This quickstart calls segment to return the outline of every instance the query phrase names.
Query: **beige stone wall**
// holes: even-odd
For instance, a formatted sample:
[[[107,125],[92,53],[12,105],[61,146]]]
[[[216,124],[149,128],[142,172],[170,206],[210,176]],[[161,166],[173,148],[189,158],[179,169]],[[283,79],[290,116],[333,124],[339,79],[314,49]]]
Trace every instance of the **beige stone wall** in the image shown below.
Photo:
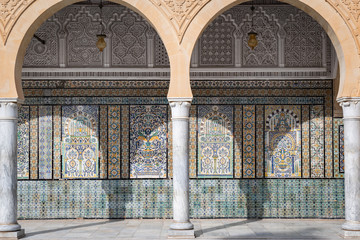
[[[213,19],[224,11],[236,5],[246,1],[244,0],[200,0],[196,1],[190,0],[181,1],[171,0],[114,0],[112,1],[126,6],[141,14],[156,30],[163,41],[169,55],[171,67],[171,79],[168,97],[187,98],[192,97],[189,74],[191,54],[197,39]],[[37,28],[49,17],[62,8],[79,0],[13,0],[0,2],[0,98],[23,98],[21,83],[21,71],[24,54],[27,46]],[[340,69],[340,80],[338,97],[360,97],[360,91],[360,36],[360,20],[358,16],[360,11],[355,0],[280,0],[303,10],[319,22],[328,34],[334,45],[339,59]]]

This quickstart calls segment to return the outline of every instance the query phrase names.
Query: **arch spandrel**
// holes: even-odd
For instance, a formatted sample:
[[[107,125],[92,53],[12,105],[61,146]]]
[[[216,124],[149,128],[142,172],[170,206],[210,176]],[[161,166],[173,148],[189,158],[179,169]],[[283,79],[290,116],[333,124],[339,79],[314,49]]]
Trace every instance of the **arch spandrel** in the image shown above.
[[[329,36],[335,48],[340,64],[340,73],[341,77],[338,98],[345,97],[356,97],[360,96],[360,45],[357,45],[356,35],[350,26],[354,25],[354,17],[348,18],[343,18],[341,11],[350,12],[346,4],[354,1],[332,0],[278,0],[292,5],[304,11],[316,20],[322,26]],[[203,7],[193,19],[183,36],[181,45],[186,53],[191,54],[198,38],[210,23],[219,15],[234,6],[248,1],[246,0],[211,0]],[[332,4],[329,2],[336,2],[336,4]],[[360,18],[356,20],[360,22]]]
[[[18,15],[13,15],[16,20],[9,24],[13,24],[5,34],[1,28],[0,35],[6,35],[6,42],[0,36],[0,71],[2,76],[0,78],[0,98],[24,99],[21,83],[21,70],[26,49],[33,35],[43,22],[61,9],[76,2],[80,2],[82,0],[43,0],[25,1],[21,1],[29,4],[26,7],[20,4],[23,8]],[[133,10],[143,16],[154,28],[163,41],[169,55],[174,55],[178,53],[179,45],[178,36],[169,19],[163,15],[159,7],[150,1],[128,0],[111,0],[111,1],[125,6]],[[15,10],[9,14],[17,13]],[[2,4],[0,7],[4,7]]]

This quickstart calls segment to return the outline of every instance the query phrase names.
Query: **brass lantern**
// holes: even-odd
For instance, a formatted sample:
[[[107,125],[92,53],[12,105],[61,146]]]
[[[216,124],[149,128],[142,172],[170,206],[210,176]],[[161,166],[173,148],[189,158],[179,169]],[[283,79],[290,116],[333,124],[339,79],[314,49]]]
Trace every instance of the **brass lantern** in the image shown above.
[[[97,35],[98,40],[96,44],[97,48],[101,51],[99,52],[103,52],[104,48],[106,47],[106,43],[105,41],[106,35],[104,34],[101,34]]]
[[[101,51],[99,52],[103,52],[103,51],[106,46],[106,44],[105,40],[106,36],[103,32],[102,15],[103,15],[102,12],[103,4],[102,0],[101,0],[99,5],[100,11],[100,22],[101,30],[101,34],[98,34],[97,37],[98,39],[96,44],[97,48]]]
[[[253,51],[254,49],[258,44],[258,41],[256,37],[257,37],[257,33],[253,31],[252,31],[248,33],[249,38],[248,43],[248,45]]]
[[[248,34],[249,38],[248,43],[248,45],[253,51],[254,49],[258,44],[258,41],[256,37],[257,37],[258,34],[253,30],[251,30]],[[255,7],[253,6],[250,8],[252,12],[252,19],[251,17],[252,24],[251,28],[254,29],[254,27],[253,20]]]

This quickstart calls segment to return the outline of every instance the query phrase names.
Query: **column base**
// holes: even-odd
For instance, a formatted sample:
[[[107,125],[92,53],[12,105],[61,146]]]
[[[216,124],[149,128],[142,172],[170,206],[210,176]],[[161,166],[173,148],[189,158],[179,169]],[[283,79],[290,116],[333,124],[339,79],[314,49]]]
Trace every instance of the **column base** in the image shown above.
[[[175,222],[171,224],[170,227],[171,230],[190,230],[194,229],[194,225],[190,222]]]
[[[360,235],[360,222],[356,221],[346,221],[342,226],[342,232],[341,234],[345,237],[359,237]]]
[[[168,232],[168,239],[193,239],[195,238],[195,234],[194,229],[188,230],[177,230],[169,229]]]
[[[23,229],[19,229],[21,230],[10,232],[0,232],[0,239],[13,240],[17,240],[25,236],[25,230]]]

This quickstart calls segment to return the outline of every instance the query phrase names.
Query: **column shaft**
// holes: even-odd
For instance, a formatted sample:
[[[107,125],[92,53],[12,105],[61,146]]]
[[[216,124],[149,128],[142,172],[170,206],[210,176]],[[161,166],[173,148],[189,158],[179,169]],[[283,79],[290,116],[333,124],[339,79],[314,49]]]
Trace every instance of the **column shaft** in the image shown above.
[[[8,232],[17,231],[21,229],[20,225],[17,222],[17,126],[18,108],[16,103],[8,102],[0,103],[0,232]]]
[[[344,134],[345,166],[345,222],[342,227],[344,231],[344,236],[360,236],[360,102],[347,100],[340,103],[343,108],[344,120]]]
[[[179,101],[177,102],[171,102],[170,104],[172,111],[173,139],[173,205],[174,223],[170,227],[171,229],[178,230],[186,230],[193,229],[193,225],[189,222],[189,112],[191,104],[187,101]]]

